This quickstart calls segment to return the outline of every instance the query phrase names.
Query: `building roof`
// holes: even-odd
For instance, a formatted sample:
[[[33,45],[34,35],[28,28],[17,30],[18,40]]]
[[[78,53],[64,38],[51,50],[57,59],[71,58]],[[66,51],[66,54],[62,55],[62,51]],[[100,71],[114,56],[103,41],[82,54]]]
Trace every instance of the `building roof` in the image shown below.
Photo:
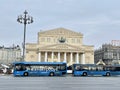
[[[0,46],[0,49],[10,50],[11,49],[15,49],[20,50],[20,49],[19,45],[15,46],[9,47]]]
[[[64,28],[55,28],[57,29],[53,29],[39,32],[38,34],[41,35],[39,34],[46,35],[62,35],[67,34],[73,36],[81,36],[82,37],[84,35],[78,32],[75,32],[71,30]]]

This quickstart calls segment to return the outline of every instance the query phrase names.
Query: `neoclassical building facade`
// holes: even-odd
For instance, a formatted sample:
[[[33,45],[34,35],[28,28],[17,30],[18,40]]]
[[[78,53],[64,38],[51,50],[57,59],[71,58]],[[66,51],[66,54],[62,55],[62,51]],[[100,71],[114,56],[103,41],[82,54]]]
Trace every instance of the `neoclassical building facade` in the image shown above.
[[[19,45],[14,46],[16,45],[14,45],[10,47],[0,46],[0,63],[5,64],[10,64],[16,61],[20,61],[22,58],[21,53],[21,49]]]
[[[83,45],[83,34],[76,32],[63,28],[57,28],[52,30],[42,31],[38,32],[38,39],[37,43],[27,43],[26,46],[26,52],[25,59],[26,61],[30,61],[47,62],[67,62],[68,65],[71,65],[75,63],[88,64],[93,64],[94,62],[94,46],[90,45]]]

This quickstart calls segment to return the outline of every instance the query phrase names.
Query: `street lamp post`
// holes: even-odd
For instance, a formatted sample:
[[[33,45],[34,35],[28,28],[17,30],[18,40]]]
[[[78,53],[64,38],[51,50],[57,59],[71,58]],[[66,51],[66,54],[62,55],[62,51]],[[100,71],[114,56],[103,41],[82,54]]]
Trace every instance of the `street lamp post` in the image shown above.
[[[32,17],[26,14],[28,14],[28,13],[25,9],[24,15],[19,15],[17,19],[18,22],[22,24],[24,24],[24,33],[23,46],[23,60],[25,60],[25,47],[26,33],[26,25],[29,24],[33,23],[33,17]]]

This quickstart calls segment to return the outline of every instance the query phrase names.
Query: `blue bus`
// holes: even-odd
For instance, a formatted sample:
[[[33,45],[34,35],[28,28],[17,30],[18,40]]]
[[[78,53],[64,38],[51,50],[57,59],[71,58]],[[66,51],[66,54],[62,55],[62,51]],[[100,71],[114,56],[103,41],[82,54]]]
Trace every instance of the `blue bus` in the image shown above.
[[[88,64],[73,64],[73,75],[76,76],[98,76],[96,75],[105,76],[120,75],[120,65],[108,65],[104,66],[102,65]]]
[[[13,64],[14,68],[13,75],[16,76],[58,76],[63,75],[67,73],[67,67],[66,63],[62,62],[14,62]]]

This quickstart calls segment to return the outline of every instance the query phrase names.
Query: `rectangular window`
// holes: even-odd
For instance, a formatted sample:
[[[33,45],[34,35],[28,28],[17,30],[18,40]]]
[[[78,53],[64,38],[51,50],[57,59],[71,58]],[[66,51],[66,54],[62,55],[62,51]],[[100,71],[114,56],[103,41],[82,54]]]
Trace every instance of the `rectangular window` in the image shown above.
[[[75,39],[72,39],[72,43],[75,43]]]
[[[47,42],[50,42],[50,38],[47,38]]]
[[[45,38],[41,38],[41,42],[45,42]]]
[[[80,39],[77,39],[77,43],[80,43]]]

